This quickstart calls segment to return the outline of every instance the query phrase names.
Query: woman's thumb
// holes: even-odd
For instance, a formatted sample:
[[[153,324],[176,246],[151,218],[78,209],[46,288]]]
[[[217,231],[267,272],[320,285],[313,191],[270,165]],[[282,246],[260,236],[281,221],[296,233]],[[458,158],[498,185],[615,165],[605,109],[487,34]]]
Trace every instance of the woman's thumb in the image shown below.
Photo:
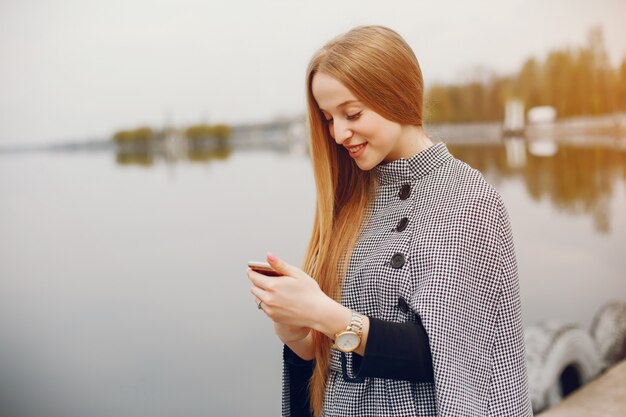
[[[273,269],[282,274],[287,275],[292,275],[291,272],[293,272],[290,267],[290,265],[285,262],[272,253],[268,251],[266,255],[268,263],[272,266]]]

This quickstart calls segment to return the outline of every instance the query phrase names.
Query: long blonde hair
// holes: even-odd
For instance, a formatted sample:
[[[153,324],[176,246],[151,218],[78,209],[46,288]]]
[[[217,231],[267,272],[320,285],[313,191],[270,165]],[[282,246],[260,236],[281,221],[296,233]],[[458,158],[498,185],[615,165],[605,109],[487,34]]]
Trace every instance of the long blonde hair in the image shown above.
[[[316,279],[321,289],[328,295],[340,303],[342,285],[354,246],[361,230],[361,226],[367,217],[377,183],[373,171],[362,171],[354,162],[343,147],[336,144],[323,122],[323,117],[312,93],[312,81],[315,73],[322,72],[338,80],[369,108],[391,121],[402,124],[422,126],[423,92],[423,79],[417,59],[411,48],[397,32],[383,26],[359,26],[331,40],[312,57],[307,70],[306,85],[310,147],[317,193],[316,209],[313,228],[302,269]],[[315,417],[320,417],[322,412],[326,380],[328,376],[332,341],[320,332],[313,331],[316,364],[309,384],[310,402]]]

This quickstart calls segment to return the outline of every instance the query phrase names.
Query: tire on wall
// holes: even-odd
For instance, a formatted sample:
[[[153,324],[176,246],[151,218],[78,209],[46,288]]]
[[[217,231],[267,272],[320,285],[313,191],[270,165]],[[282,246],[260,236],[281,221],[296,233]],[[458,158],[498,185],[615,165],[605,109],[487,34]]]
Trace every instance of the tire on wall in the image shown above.
[[[603,368],[609,367],[626,357],[626,302],[620,301],[614,301],[605,305],[597,312],[592,321],[591,330],[591,334],[597,344],[603,363]]]
[[[588,332],[575,325],[553,321],[549,321],[526,327],[525,332],[526,356],[528,368],[530,393],[533,410],[536,413],[553,406],[566,396],[598,375],[602,369],[602,360],[595,342]]]

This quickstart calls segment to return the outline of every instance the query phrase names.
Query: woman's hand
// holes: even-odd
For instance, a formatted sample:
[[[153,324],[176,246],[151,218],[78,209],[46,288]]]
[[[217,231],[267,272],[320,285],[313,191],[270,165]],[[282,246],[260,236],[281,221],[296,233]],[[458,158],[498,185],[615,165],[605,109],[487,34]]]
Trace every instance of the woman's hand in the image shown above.
[[[316,281],[299,268],[288,264],[268,252],[267,261],[273,268],[283,276],[276,277],[267,276],[248,268],[248,276],[252,283],[251,291],[261,302],[260,308],[276,323],[280,325],[276,332],[290,339],[301,336],[306,337],[309,331],[304,328],[313,328],[322,311],[331,299],[323,293]]]
[[[277,335],[283,344],[288,344],[301,341],[305,339],[310,333],[311,329],[307,327],[296,326],[292,326],[278,323],[274,322],[274,327],[276,335]]]

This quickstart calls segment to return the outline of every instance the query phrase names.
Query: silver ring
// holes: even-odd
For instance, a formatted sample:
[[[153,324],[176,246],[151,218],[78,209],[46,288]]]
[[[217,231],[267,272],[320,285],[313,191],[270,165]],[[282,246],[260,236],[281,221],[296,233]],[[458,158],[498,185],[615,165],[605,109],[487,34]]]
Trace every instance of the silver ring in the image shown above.
[[[257,306],[258,309],[262,309],[261,305],[262,303],[262,301],[259,301],[257,305]]]

